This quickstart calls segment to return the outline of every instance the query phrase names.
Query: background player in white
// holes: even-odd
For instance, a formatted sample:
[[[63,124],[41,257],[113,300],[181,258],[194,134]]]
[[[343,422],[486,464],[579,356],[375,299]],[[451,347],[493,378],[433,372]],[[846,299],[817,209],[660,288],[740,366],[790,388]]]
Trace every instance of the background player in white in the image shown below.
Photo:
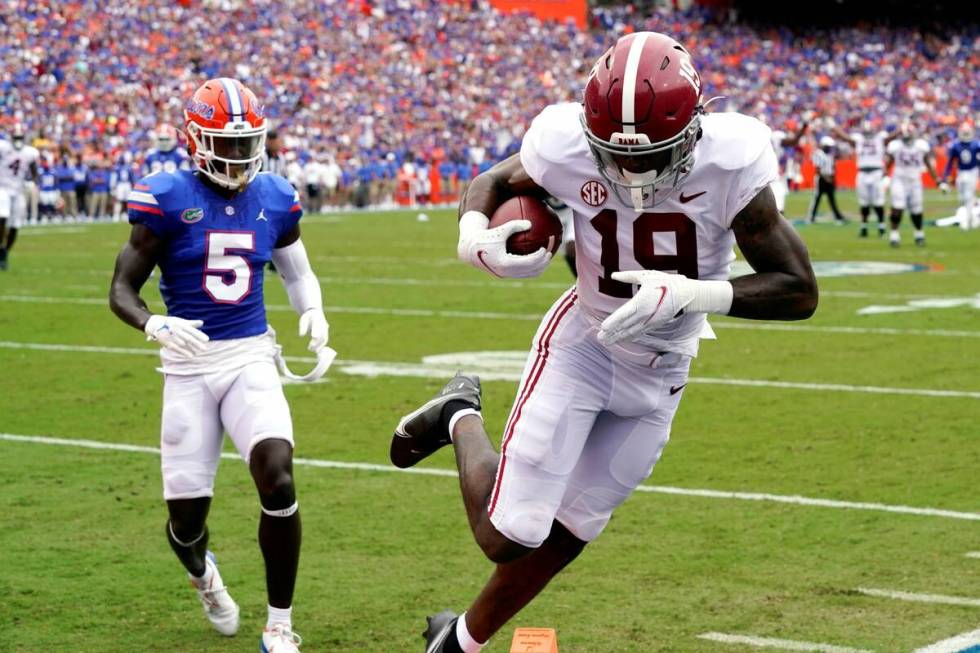
[[[444,445],[453,442],[465,509],[476,541],[497,569],[463,617],[446,610],[429,620],[425,653],[474,653],[603,531],[612,513],[651,472],[666,442],[700,338],[710,336],[707,312],[757,319],[806,319],[818,303],[816,282],[803,241],[778,212],[770,186],[779,172],[768,128],[753,118],[734,113],[702,115],[700,80],[686,49],[666,35],[642,32],[623,37],[597,61],[585,90],[584,105],[568,103],[549,106],[531,123],[520,152],[474,179],[460,205],[458,256],[478,268],[506,277],[534,277],[548,265],[550,254],[544,249],[522,257],[506,252],[507,237],[530,226],[522,220],[488,230],[488,216],[513,194],[553,195],[573,209],[576,226],[578,283],[557,300],[537,331],[498,456],[482,426],[479,379],[459,375],[435,398],[400,420],[392,440],[391,459],[399,468],[413,465]],[[735,242],[757,273],[727,281]]]
[[[19,123],[13,126],[9,141],[0,139],[0,270],[7,270],[9,253],[15,243],[19,229],[25,224],[28,216],[28,182],[37,178],[40,153],[35,147],[25,144],[26,134],[23,126]]]
[[[904,210],[908,209],[914,228],[914,237],[916,245],[925,246],[925,236],[923,226],[923,192],[922,173],[926,169],[935,182],[939,183],[934,164],[934,156],[931,148],[926,140],[915,135],[915,128],[911,122],[905,121],[900,127],[899,137],[887,145],[887,165],[894,165],[890,187],[891,195],[891,231],[888,239],[892,247],[899,247],[901,238],[899,227]]]
[[[161,465],[169,518],[166,528],[167,539],[188,573],[211,623],[223,635],[234,635],[239,626],[239,610],[222,581],[208,543],[207,517],[225,429],[248,465],[260,498],[259,542],[265,562],[269,613],[259,646],[262,653],[295,653],[301,640],[292,630],[291,609],[299,558],[301,527],[292,472],[293,433],[290,414],[276,369],[278,354],[275,335],[266,322],[263,292],[264,266],[273,259],[282,278],[291,304],[300,314],[300,334],[310,334],[310,351],[325,351],[329,327],[323,314],[321,292],[300,237],[299,220],[302,214],[296,191],[280,176],[259,172],[266,133],[263,113],[253,93],[235,80],[224,78],[208,80],[185,106],[186,130],[197,171],[156,172],[136,183],[127,203],[132,235],[118,257],[110,293],[111,308],[124,321],[160,344],[165,382],[161,431]],[[156,265],[161,269],[160,287],[168,315],[152,314],[138,293]]]
[[[171,124],[160,124],[152,132],[153,148],[147,152],[144,164],[144,175],[160,171],[171,173],[181,170],[191,170],[192,166],[189,158],[185,152],[177,147],[179,143],[178,133]]]
[[[954,167],[956,168],[956,186],[960,207],[957,212],[960,217],[960,227],[965,230],[974,227],[980,227],[980,213],[975,205],[976,189],[980,164],[980,142],[976,138],[974,126],[969,123],[965,123],[958,129],[958,140],[951,145],[948,152],[948,159],[940,186],[944,192],[948,192],[948,179]]]
[[[779,174],[771,186],[774,196],[777,208],[782,214],[785,209],[785,203],[789,188],[788,183],[793,167],[788,159],[789,155],[786,148],[794,148],[798,146],[808,127],[808,117],[804,116],[795,132],[789,133],[783,130],[772,130],[770,139],[779,165]]]
[[[858,172],[856,181],[858,202],[861,218],[860,237],[868,237],[868,219],[872,206],[878,219],[878,236],[883,236],[886,232],[884,209],[885,192],[884,187],[884,173],[886,146],[895,136],[883,130],[875,130],[871,120],[863,120],[860,131],[849,134],[835,125],[832,129],[833,135],[854,149],[856,155]]]

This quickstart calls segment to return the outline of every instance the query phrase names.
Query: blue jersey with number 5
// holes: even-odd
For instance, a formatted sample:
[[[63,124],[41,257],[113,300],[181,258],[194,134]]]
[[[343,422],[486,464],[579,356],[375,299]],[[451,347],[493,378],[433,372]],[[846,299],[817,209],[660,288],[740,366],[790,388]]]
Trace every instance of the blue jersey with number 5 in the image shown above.
[[[277,241],[297,224],[302,215],[298,194],[286,180],[270,173],[261,173],[241,192],[229,199],[220,195],[189,170],[172,173],[160,172],[145,177],[135,184],[128,200],[129,223],[145,225],[164,241],[165,248],[159,263],[162,272],[160,290],[169,315],[191,320],[202,320],[204,332],[214,341],[262,335],[267,329],[263,290],[263,272]]]

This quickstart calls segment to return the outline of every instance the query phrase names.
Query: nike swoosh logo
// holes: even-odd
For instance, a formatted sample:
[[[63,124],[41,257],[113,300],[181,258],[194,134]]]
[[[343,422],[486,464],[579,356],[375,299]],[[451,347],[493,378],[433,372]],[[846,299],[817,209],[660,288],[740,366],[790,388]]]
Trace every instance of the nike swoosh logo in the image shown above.
[[[499,278],[503,277],[495,271],[488,265],[484,259],[484,254],[485,254],[484,250],[480,250],[477,252],[477,256],[481,263],[490,273]]]
[[[680,203],[685,203],[689,202],[706,193],[706,191],[702,191],[691,196],[685,196],[682,191],[679,198]]]
[[[673,395],[682,390],[686,385],[687,384],[683,384],[679,386],[672,386],[669,391],[669,395]]]
[[[667,293],[667,287],[661,287],[661,297],[660,297],[656,307],[654,309],[644,322],[644,324],[649,323],[657,313],[661,306]]]

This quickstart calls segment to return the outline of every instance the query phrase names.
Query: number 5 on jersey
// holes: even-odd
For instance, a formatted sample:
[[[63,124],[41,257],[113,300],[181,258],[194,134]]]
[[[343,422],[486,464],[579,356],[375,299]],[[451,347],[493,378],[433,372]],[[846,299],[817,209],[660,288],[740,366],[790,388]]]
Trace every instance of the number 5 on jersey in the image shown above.
[[[217,303],[236,304],[242,301],[251,291],[252,281],[252,270],[246,257],[242,255],[255,251],[255,232],[209,231],[206,237],[206,257],[203,286],[208,295]]]

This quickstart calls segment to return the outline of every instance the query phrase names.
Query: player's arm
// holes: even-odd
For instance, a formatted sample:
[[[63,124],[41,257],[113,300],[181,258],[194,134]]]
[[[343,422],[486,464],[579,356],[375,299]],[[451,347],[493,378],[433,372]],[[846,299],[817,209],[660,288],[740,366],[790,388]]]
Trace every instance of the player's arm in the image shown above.
[[[835,125],[832,129],[831,132],[837,139],[846,143],[851,147],[854,148],[856,147],[856,141],[847,133],[838,126]]]
[[[815,311],[818,301],[818,288],[806,246],[796,231],[778,212],[771,190],[765,187],[734,218],[732,228],[742,254],[755,272],[732,280],[732,301],[728,315],[743,318],[773,320],[800,320],[809,318]]]
[[[929,174],[937,186],[941,186],[945,182],[945,178],[941,181],[937,173],[935,163],[935,156],[931,148],[930,148],[929,152],[925,154],[924,161],[926,167]]]
[[[140,224],[134,224],[128,241],[118,255],[110,288],[110,308],[123,322],[146,333],[148,338],[186,357],[190,357],[201,351],[209,338],[200,328],[204,323],[199,320],[186,320],[176,317],[153,314],[138,293],[163,254],[164,242],[149,228]]]
[[[803,119],[800,126],[795,133],[786,135],[781,141],[780,144],[784,147],[796,147],[799,143],[808,128],[809,122],[805,119]]]
[[[469,185],[460,202],[459,213],[459,227],[460,233],[457,251],[459,259],[499,277],[533,277],[538,275],[547,267],[552,255],[545,247],[527,255],[515,255],[506,251],[506,241],[512,234],[528,230],[532,226],[528,220],[513,220],[493,229],[488,229],[489,219],[500,205],[515,195],[532,195],[544,199],[550,194],[533,181],[521,162],[519,154],[515,154],[477,176]]]
[[[279,237],[272,252],[272,260],[282,281],[291,305],[300,316],[299,325],[299,336],[310,336],[308,349],[316,354],[325,347],[329,338],[329,325],[324,315],[321,289],[318,280],[313,271],[304,245],[300,237],[300,226],[296,224]]]
[[[154,232],[144,225],[135,224],[132,228],[129,240],[117,256],[114,273],[110,288],[110,308],[122,321],[139,330],[143,330],[152,313],[139,294],[143,286],[162,255],[164,243]]]
[[[958,159],[956,150],[958,150],[955,143],[949,147],[947,154],[947,161],[942,178],[942,184],[946,184],[948,179],[949,178]]]

